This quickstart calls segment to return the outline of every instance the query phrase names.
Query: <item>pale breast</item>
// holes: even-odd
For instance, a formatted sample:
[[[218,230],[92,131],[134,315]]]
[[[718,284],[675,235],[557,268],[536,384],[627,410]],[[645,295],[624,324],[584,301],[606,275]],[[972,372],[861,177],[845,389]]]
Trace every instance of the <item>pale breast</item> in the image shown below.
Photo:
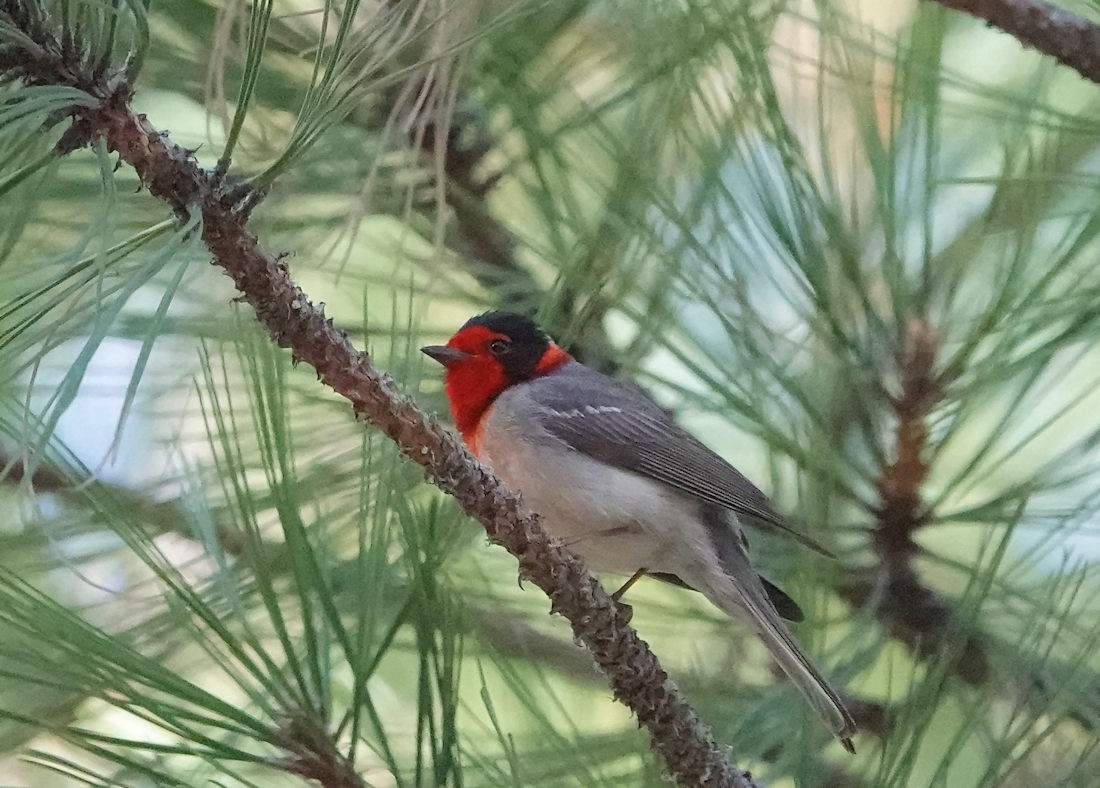
[[[667,486],[634,473],[604,465],[574,450],[539,427],[538,422],[523,411],[528,404],[510,391],[501,396],[490,411],[479,437],[479,455],[507,484],[521,493],[527,506],[542,515],[544,526],[582,556],[593,570],[630,574],[643,566],[649,570],[691,575],[700,562],[705,562],[714,550],[697,515],[698,503]]]

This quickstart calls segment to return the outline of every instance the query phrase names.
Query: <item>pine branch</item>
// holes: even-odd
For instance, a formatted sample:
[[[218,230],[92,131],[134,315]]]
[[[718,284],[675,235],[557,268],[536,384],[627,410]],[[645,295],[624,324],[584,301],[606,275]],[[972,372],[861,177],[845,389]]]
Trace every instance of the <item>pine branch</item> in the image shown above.
[[[892,637],[906,646],[918,660],[936,655],[949,648],[957,648],[954,667],[959,676],[970,685],[982,684],[989,677],[985,647],[974,633],[962,637],[960,646],[952,646],[960,637],[956,614],[948,600],[927,585],[912,566],[912,560],[920,551],[913,534],[931,521],[931,514],[923,502],[921,488],[929,470],[924,458],[928,439],[927,418],[941,399],[946,382],[936,370],[940,340],[937,332],[920,318],[909,322],[897,360],[900,391],[891,401],[895,419],[894,461],[884,468],[878,483],[879,503],[870,539],[879,564],[846,572],[837,591],[856,609],[870,608]]]
[[[936,0],[939,4],[952,9],[965,12],[984,20],[991,26],[999,29],[1017,38],[1021,43],[1053,57],[1061,63],[1073,69],[1090,81],[1100,84],[1100,25],[1042,0]]]
[[[73,107],[74,122],[59,152],[67,152],[100,139],[136,171],[145,187],[182,219],[197,211],[202,217],[202,236],[217,265],[224,269],[278,346],[291,349],[294,359],[312,365],[321,381],[350,402],[355,413],[392,438],[406,456],[423,467],[434,483],[457,498],[464,510],[484,525],[492,541],[502,545],[519,559],[521,576],[541,587],[552,600],[551,610],[568,617],[575,636],[587,646],[607,676],[616,697],[632,709],[676,780],[682,785],[753,786],[752,778],[735,770],[662,669],[654,654],[628,625],[628,614],[609,597],[576,556],[548,536],[535,516],[525,511],[518,498],[467,451],[458,439],[404,396],[390,377],[376,368],[292,281],[282,256],[267,253],[246,226],[248,194],[228,187],[224,179],[200,170],[193,157],[131,108],[132,86],[118,74],[100,74],[84,67],[80,57],[69,57],[80,45],[63,45],[47,26],[27,16],[25,3],[5,0],[0,7],[28,38],[6,46],[0,59],[0,76],[21,78],[26,84],[79,86],[99,101],[93,107]],[[306,740],[309,757],[294,747],[293,768],[316,779],[323,775],[346,775],[345,764],[332,761],[330,750],[319,750]]]

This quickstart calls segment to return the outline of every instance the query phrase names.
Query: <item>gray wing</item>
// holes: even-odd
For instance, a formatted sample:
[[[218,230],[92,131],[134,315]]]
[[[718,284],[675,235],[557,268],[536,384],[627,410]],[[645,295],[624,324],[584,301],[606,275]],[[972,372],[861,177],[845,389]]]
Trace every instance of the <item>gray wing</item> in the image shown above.
[[[800,542],[825,555],[832,555],[810,538],[790,528],[763,493],[736,469],[675,423],[672,418],[641,390],[614,380],[577,363],[571,363],[559,373],[531,381],[531,393],[539,407],[539,419],[547,430],[575,450],[600,461],[652,478],[708,503],[731,510],[743,518],[790,533]]]

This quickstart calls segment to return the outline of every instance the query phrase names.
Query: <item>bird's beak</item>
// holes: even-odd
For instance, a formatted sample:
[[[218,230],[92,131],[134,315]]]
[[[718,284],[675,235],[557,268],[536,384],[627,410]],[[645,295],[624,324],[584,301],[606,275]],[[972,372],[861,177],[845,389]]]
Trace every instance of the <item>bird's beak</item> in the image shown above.
[[[471,354],[445,345],[433,345],[423,347],[419,350],[445,367],[449,367],[470,357]]]

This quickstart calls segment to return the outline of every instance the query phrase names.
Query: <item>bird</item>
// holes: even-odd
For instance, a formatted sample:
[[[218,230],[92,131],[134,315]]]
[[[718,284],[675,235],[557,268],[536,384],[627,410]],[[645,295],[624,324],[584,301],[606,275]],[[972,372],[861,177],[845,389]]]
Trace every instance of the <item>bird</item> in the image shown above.
[[[640,387],[615,379],[575,360],[530,318],[509,311],[491,311],[471,317],[444,345],[427,345],[420,350],[444,367],[444,387],[454,422],[469,450],[541,516],[544,527],[581,557],[592,571],[631,576],[616,598],[644,574],[700,592],[727,615],[747,621],[779,665],[850,753],[857,726],[841,699],[801,647],[782,619],[802,621],[802,611],[788,595],[758,574],[751,563],[741,522],[793,532],[763,493],[739,471],[683,428]]]

